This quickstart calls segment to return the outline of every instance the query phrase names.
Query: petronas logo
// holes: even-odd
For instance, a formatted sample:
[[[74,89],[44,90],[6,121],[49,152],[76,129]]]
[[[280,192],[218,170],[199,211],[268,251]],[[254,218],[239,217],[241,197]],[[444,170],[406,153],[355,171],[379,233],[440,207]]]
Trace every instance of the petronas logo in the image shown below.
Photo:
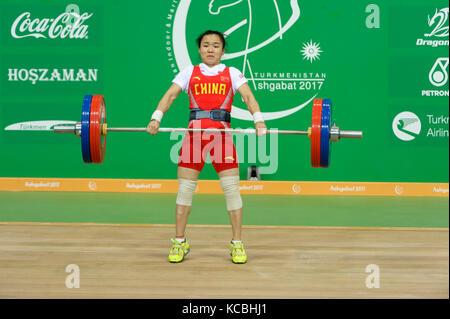
[[[447,57],[439,57],[435,62],[429,73],[429,79],[431,83],[435,86],[439,87],[445,85],[448,81],[448,75],[447,70],[449,63],[449,58]]]

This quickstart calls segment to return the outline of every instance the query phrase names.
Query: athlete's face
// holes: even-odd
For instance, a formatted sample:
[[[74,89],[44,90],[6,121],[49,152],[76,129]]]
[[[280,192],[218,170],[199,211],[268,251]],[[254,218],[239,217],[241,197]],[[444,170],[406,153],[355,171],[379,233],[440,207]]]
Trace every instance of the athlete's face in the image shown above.
[[[200,55],[203,63],[210,67],[220,64],[221,57],[224,53],[224,50],[222,42],[219,36],[215,34],[209,34],[211,35],[206,35],[202,38],[199,50]]]

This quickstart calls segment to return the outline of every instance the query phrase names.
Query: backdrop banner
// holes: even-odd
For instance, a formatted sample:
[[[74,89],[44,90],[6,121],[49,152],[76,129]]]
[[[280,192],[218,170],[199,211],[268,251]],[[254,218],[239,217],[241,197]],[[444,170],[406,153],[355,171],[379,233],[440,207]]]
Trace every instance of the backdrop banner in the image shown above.
[[[85,164],[82,159],[80,138],[72,134],[55,134],[49,131],[9,131],[5,127],[27,121],[81,121],[82,98],[87,94],[101,94],[105,96],[108,126],[146,127],[158,103],[176,75],[187,66],[200,63],[196,38],[205,30],[218,30],[225,33],[227,44],[222,63],[239,69],[246,78],[260,106],[268,127],[281,130],[307,130],[310,126],[314,98],[329,98],[332,102],[332,121],[343,130],[363,130],[363,139],[342,139],[332,144],[330,168],[311,168],[310,141],[306,136],[272,135],[263,137],[234,135],[242,181],[246,180],[248,166],[259,165],[262,181],[286,181],[287,193],[296,189],[290,181],[327,182],[324,192],[354,194],[358,186],[373,190],[371,182],[386,185],[391,193],[413,194],[415,190],[409,186],[418,183],[446,191],[435,191],[438,196],[448,196],[449,166],[449,40],[448,1],[418,1],[380,0],[372,4],[348,2],[303,0],[206,0],[120,1],[82,0],[71,3],[45,0],[23,1],[0,1],[0,177],[4,190],[13,177],[27,189],[21,178],[39,181],[76,179],[101,181],[116,180],[126,192],[126,180],[133,181],[129,189],[135,191],[139,180],[145,180],[143,190],[161,191],[161,180],[176,180],[178,156],[184,133],[163,133],[153,136],[143,133],[109,132],[104,164]],[[189,99],[183,91],[162,119],[161,127],[188,127]],[[235,128],[254,128],[253,120],[240,96],[237,92],[233,102],[231,126]],[[207,164],[199,177],[203,180],[218,180],[212,165]],[[309,189],[307,184],[298,184],[298,190]]]

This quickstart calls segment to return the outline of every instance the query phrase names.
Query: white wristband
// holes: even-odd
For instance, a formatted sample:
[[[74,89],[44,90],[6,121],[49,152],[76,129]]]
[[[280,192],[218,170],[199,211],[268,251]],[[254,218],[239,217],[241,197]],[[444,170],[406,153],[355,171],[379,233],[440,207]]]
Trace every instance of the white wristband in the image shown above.
[[[254,123],[260,122],[264,122],[264,120],[263,116],[261,112],[255,112],[254,114],[253,112]]]
[[[164,114],[163,113],[163,112],[159,110],[155,110],[153,114],[152,115],[151,120],[155,120],[159,122],[160,123]]]

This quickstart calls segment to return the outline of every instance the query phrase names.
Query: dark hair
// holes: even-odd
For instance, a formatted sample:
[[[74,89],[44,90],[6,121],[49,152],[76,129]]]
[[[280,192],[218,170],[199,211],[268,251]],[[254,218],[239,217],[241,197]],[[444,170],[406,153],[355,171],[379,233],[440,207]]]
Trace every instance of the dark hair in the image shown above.
[[[201,45],[201,42],[204,36],[214,34],[218,36],[221,40],[223,46],[221,47],[225,48],[226,42],[224,34],[218,31],[211,30],[207,30],[198,37],[196,41],[198,45],[199,49]]]

